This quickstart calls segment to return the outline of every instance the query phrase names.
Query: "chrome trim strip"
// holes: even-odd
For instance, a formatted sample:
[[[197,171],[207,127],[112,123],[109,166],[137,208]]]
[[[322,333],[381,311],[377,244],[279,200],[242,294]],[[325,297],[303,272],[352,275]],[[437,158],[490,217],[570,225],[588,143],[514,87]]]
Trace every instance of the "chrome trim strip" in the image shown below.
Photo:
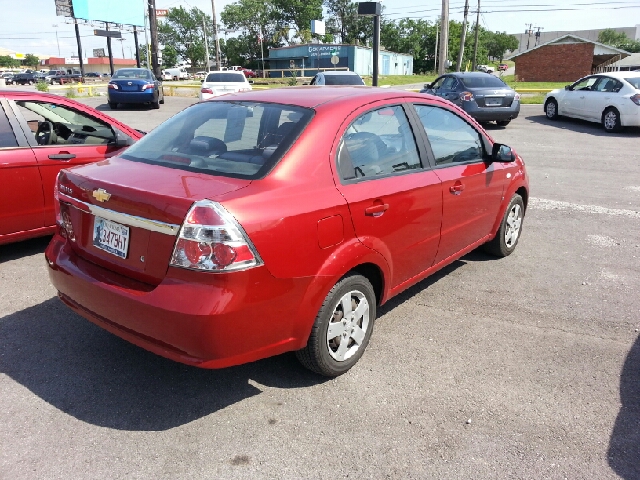
[[[78,199],[65,195],[61,192],[58,193],[61,199],[69,198],[72,207],[76,203],[85,207],[89,212],[95,216],[99,216],[102,218],[134,227],[141,228],[150,231],[168,235],[177,236],[181,226],[180,225],[172,224],[114,211],[78,200]]]

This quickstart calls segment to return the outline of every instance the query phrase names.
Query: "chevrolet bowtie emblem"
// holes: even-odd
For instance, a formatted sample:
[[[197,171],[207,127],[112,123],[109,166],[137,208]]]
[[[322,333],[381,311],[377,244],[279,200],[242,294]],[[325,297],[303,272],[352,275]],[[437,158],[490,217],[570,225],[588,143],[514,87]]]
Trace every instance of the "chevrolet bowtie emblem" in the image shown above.
[[[100,188],[101,189],[94,190],[92,194],[92,195],[96,200],[100,202],[104,202],[109,200],[111,196],[112,195],[105,190]]]

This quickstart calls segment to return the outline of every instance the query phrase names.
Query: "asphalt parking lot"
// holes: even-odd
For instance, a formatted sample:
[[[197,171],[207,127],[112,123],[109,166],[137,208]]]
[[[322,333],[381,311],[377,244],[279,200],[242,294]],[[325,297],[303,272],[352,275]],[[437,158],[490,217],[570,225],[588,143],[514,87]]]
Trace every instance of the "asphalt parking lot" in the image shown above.
[[[589,479],[640,479],[640,129],[606,135],[599,125],[569,120],[549,122],[539,106],[522,106],[521,116],[505,128],[489,128],[496,141],[512,145],[525,159],[530,176],[532,197],[516,253],[498,260],[475,251],[382,306],[367,353],[349,373],[330,381],[303,370],[291,353],[226,370],[205,371],[170,362],[129,344],[77,316],[60,303],[48,281],[43,254],[47,238],[0,246],[0,478],[286,478]],[[106,113],[147,131],[194,100],[169,97],[159,111],[129,108]],[[82,100],[97,108],[108,110],[104,96]]]

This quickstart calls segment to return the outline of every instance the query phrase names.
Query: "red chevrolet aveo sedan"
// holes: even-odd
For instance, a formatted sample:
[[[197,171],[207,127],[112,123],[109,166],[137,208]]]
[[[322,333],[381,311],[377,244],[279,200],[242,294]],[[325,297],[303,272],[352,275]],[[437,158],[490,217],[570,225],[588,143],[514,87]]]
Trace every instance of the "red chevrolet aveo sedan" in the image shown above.
[[[304,87],[229,95],[191,106],[156,128],[120,156],[60,173],[57,185],[59,229],[46,251],[50,277],[64,303],[76,312],[109,331],[145,349],[180,362],[206,368],[227,367],[293,350],[309,369],[330,377],[342,374],[358,361],[372,336],[377,306],[478,246],[498,256],[510,255],[518,242],[528,198],[528,180],[523,161],[511,148],[493,142],[477,123],[451,103],[435,97],[366,87]]]

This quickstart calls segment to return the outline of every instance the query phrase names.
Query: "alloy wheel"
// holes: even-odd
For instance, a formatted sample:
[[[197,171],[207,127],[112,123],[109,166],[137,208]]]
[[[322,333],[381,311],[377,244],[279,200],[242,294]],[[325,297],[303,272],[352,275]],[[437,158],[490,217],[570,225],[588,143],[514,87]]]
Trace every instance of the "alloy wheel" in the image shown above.
[[[616,128],[617,124],[617,117],[616,113],[612,110],[609,110],[604,116],[604,128],[607,130],[613,130]]]
[[[326,337],[328,352],[333,359],[339,362],[345,361],[351,357],[358,351],[364,340],[370,323],[369,304],[364,294],[355,290],[344,295],[335,307],[329,324],[327,330],[327,337]]]
[[[546,109],[546,113],[548,118],[552,118],[555,116],[556,112],[556,106],[554,102],[550,101],[547,104]]]
[[[506,223],[505,234],[505,243],[508,248],[512,248],[518,238],[522,222],[522,210],[520,204],[514,204],[509,212]]]

